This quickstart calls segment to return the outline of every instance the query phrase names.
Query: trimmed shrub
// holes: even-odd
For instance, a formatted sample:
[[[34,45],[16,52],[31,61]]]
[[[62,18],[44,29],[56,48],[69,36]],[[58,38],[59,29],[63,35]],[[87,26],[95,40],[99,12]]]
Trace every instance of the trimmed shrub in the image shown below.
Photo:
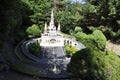
[[[94,45],[97,46],[98,49],[103,50],[105,49],[106,43],[106,38],[103,33],[99,30],[95,30],[92,35],[93,35]]]
[[[77,40],[78,41],[82,43],[87,47],[94,47],[93,42],[92,38],[93,40],[92,36],[93,37],[92,35],[88,35],[82,32],[77,32],[79,33],[75,34],[75,36]]]
[[[40,46],[38,42],[34,43],[29,44],[28,48],[30,52],[31,53],[36,56],[39,56],[41,51]]]
[[[91,48],[87,48],[83,49],[79,51],[75,54],[72,56],[71,61],[68,66],[68,72],[69,72],[71,73],[73,77],[80,78],[82,80],[106,80],[107,77],[106,76],[105,69],[106,71],[105,60],[104,55],[99,53],[99,51],[90,49]]]
[[[109,63],[106,74],[107,74],[108,80],[120,80],[120,58],[116,55],[117,54],[111,51],[108,51],[107,49],[105,58]]]
[[[29,38],[32,38],[40,36],[41,32],[41,31],[37,25],[33,24],[32,26],[27,28],[26,32],[27,32]]]
[[[77,26],[76,26],[74,30],[75,33],[80,32],[82,32],[82,28]]]
[[[110,51],[103,52],[97,49],[96,49],[87,48],[83,49],[79,51],[75,54],[72,56],[71,61],[68,65],[68,72],[74,77],[78,78],[82,80],[119,80],[120,78],[120,59],[114,52]]]
[[[87,47],[92,48],[90,47],[101,49],[99,50],[104,50],[106,45],[106,38],[103,33],[99,30],[95,30],[93,33],[88,35],[84,33],[80,32],[76,33],[75,36],[78,41],[82,43]]]
[[[76,47],[68,45],[67,43],[65,46],[66,53],[67,55],[71,55],[77,52],[78,51]]]

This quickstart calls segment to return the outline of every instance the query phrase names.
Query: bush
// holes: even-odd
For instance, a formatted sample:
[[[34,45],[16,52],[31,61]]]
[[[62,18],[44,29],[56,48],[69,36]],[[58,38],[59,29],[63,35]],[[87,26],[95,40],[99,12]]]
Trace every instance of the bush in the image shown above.
[[[28,48],[30,53],[34,54],[35,56],[39,56],[41,51],[40,46],[38,42],[34,43],[29,44]]]
[[[67,55],[71,55],[77,52],[78,51],[76,47],[68,45],[67,43],[65,46],[66,53]]]
[[[26,32],[27,32],[29,38],[32,38],[40,36],[41,32],[41,31],[37,25],[33,24],[32,26],[27,28]]]
[[[99,30],[95,30],[92,35],[93,35],[94,45],[98,47],[98,49],[104,50],[106,45],[106,38],[103,33]]]
[[[77,32],[79,33],[75,34],[75,36],[77,40],[78,41],[82,43],[86,46],[89,47],[93,46],[93,43],[91,39],[93,37],[90,35],[88,35],[82,32]]]
[[[120,80],[120,58],[116,55],[117,54],[111,51],[108,51],[107,49],[105,58],[109,63],[107,70],[107,74],[108,80]]]
[[[69,72],[71,73],[73,77],[80,78],[82,80],[106,80],[105,71],[106,70],[104,57],[103,54],[100,54],[99,51],[90,49],[91,48],[87,48],[83,49],[79,51],[75,54],[72,56],[71,61],[68,66],[68,72]]]
[[[103,33],[99,30],[95,30],[93,33],[88,35],[82,32],[79,32],[75,34],[76,39],[80,42],[84,44],[86,47],[90,47],[91,49],[91,47],[101,49],[99,50],[104,50],[106,45],[106,38]]]
[[[120,78],[120,58],[114,53],[110,51],[102,52],[101,51],[97,49],[86,48],[84,49],[83,49],[79,51],[75,54],[72,56],[71,61],[68,65],[68,72],[74,77],[80,78],[82,80],[119,80]]]
[[[82,32],[82,28],[77,26],[76,26],[74,31],[75,33],[80,32]]]

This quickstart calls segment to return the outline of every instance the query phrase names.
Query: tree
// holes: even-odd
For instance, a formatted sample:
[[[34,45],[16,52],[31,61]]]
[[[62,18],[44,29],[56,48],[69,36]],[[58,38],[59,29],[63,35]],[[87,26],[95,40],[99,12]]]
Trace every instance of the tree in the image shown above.
[[[120,25],[118,21],[120,20],[119,15],[120,17],[119,11],[120,13],[120,3],[119,5],[120,1],[118,0],[104,0],[100,1],[96,0],[86,0],[86,3],[82,9],[83,9],[82,12],[82,16],[83,14],[84,18],[80,20],[81,24],[81,27],[82,25],[84,29],[89,33],[89,26],[94,26],[95,28],[99,28],[100,26],[104,26],[105,31],[104,32],[104,33],[108,39],[115,39],[113,40],[117,39],[118,41],[118,38],[120,35],[118,36],[119,35],[115,36],[112,36],[112,32],[116,33],[116,35],[119,29],[120,29]],[[110,36],[107,36],[108,35]]]
[[[34,23],[32,26],[27,28],[26,32],[27,32],[29,38],[32,38],[40,36],[41,32],[40,28],[36,25]]]

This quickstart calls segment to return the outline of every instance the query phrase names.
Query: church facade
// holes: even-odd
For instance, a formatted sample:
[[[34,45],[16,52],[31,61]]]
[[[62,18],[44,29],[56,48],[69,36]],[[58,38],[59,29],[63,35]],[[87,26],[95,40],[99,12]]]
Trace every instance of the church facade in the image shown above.
[[[57,28],[54,23],[54,10],[52,10],[51,13],[51,19],[49,24],[48,27],[46,22],[45,24],[44,31],[41,35],[40,42],[40,46],[47,47],[64,47],[65,44],[67,44],[71,46],[75,46],[79,51],[81,49],[85,46],[83,45],[80,43],[79,43],[76,41],[72,39],[66,37],[61,33],[60,24],[58,24]]]
[[[41,46],[48,46],[46,47],[51,46],[51,47],[54,46],[52,47],[59,46],[64,46],[64,37],[60,30],[60,25],[59,23],[57,28],[54,24],[54,10],[52,10],[51,13],[51,19],[48,27],[46,22],[45,24],[44,31],[45,32],[41,34],[40,45]]]

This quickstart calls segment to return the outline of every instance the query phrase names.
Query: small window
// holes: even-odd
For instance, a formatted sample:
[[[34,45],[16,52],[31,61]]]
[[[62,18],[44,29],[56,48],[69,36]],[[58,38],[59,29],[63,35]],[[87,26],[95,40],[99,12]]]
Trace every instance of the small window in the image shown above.
[[[49,31],[49,29],[46,30]]]
[[[69,40],[68,39],[67,44],[69,44]]]
[[[72,44],[71,40],[70,43],[71,44]]]

